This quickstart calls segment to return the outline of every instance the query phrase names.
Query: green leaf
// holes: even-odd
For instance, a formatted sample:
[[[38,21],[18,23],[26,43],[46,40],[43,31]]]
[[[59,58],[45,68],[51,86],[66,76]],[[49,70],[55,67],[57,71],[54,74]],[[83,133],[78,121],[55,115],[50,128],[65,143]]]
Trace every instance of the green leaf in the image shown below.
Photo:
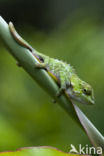
[[[17,150],[12,152],[12,151],[6,152],[2,152],[1,151],[0,156],[82,156],[78,154],[71,154],[65,153],[55,148],[51,147],[44,146],[42,147],[37,147],[23,148]],[[84,156],[88,156],[86,155],[81,155]]]

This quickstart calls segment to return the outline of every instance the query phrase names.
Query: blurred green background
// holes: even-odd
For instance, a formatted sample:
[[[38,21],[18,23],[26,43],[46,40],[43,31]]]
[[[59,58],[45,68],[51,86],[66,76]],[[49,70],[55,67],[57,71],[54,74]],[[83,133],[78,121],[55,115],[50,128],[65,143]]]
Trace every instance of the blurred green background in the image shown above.
[[[35,49],[52,57],[66,61],[72,65],[76,70],[79,76],[93,86],[95,94],[96,102],[94,106],[87,106],[79,105],[81,108],[94,124],[103,135],[104,133],[104,69],[104,1],[91,0],[43,0],[31,0],[27,1],[23,0],[0,0],[0,14],[7,22],[12,21],[18,31]],[[53,146],[68,152],[70,148],[70,144],[74,144],[77,148],[79,143],[85,145],[90,143],[86,135],[66,113],[60,106],[52,103],[52,99],[37,85],[23,69],[16,66],[16,62],[0,40],[0,151],[7,150],[13,150],[20,147],[33,146]]]

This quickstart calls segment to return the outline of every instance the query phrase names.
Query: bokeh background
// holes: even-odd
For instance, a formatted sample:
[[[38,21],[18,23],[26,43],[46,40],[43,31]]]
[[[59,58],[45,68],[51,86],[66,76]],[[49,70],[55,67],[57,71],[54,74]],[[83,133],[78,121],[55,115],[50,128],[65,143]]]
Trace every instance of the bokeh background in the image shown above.
[[[7,22],[12,21],[18,31],[35,49],[52,57],[66,61],[74,66],[79,76],[93,86],[95,94],[96,102],[94,106],[85,106],[80,104],[81,108],[94,124],[103,135],[104,133],[104,0],[91,0],[43,0],[0,0],[0,14]],[[0,151],[9,150],[14,150],[20,147],[35,146],[53,146],[68,152],[70,148],[70,144],[74,144],[77,148],[79,143],[84,145],[90,144],[88,138],[85,134],[59,105],[52,103],[52,99],[38,86],[22,68],[18,68],[14,59],[8,52],[0,39]]]

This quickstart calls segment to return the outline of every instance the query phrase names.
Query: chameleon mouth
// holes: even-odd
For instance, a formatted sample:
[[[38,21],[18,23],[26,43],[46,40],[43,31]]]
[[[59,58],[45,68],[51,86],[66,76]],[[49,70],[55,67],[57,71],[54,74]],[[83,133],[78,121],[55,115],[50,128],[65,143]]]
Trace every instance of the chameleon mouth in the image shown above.
[[[76,102],[88,105],[92,105],[95,104],[95,100],[93,95],[91,96],[87,96],[84,94],[83,93],[81,97],[77,92],[77,94],[73,92],[74,91],[68,88],[66,91],[67,96],[70,97],[71,100]]]
[[[78,96],[79,97],[75,96],[77,97],[73,96],[75,97],[71,96],[73,100],[79,102],[77,103],[81,103],[87,105],[94,105],[95,103],[95,102],[94,98],[90,97],[89,96],[87,100],[86,97],[82,98],[84,97],[81,98]]]
[[[95,100],[93,92],[92,91],[92,96],[88,96],[88,100],[91,104],[95,104]]]
[[[90,104],[95,104],[95,102],[94,98],[90,98],[89,101],[92,103]]]

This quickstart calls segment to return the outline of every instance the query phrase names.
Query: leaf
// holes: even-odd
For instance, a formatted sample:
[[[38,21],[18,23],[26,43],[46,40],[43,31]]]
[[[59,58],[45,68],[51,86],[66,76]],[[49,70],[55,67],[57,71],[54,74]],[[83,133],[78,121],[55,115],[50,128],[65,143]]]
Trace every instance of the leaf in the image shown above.
[[[92,123],[85,115],[74,103],[73,105],[80,121],[83,127],[91,142],[94,146],[94,147],[98,148],[96,147],[102,147],[103,152],[104,150],[104,138],[101,134]]]
[[[78,154],[69,154],[61,151],[55,148],[46,146],[42,146],[40,147],[34,147],[22,148],[15,151],[2,152],[1,151],[0,156],[82,156]],[[84,156],[89,156],[87,155],[81,155]]]

